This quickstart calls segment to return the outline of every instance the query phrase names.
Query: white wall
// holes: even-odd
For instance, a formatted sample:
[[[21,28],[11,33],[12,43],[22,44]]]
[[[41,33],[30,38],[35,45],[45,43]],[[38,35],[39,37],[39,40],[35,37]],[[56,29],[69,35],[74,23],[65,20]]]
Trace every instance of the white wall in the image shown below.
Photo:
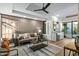
[[[50,26],[52,25],[50,25],[51,19],[50,21],[46,21],[46,33],[48,40],[51,40],[51,30]]]
[[[54,32],[53,25],[53,20],[54,20],[51,16],[50,20],[46,21],[46,33],[48,40],[51,40],[56,41],[56,35],[55,34],[57,33]]]

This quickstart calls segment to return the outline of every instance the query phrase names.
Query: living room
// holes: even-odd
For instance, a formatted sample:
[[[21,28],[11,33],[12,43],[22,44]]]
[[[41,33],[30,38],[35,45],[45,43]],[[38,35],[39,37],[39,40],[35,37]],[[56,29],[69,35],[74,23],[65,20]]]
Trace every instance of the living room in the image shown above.
[[[8,53],[8,52],[6,53],[13,55],[11,54],[16,54],[16,52],[18,56],[64,56],[63,52],[67,55],[68,55],[68,54],[72,56],[73,55],[78,55],[77,53],[79,53],[79,52],[73,53],[73,52],[74,51],[70,50],[69,51],[73,51],[72,52],[72,53],[71,53],[67,51],[66,50],[66,54],[63,50],[68,48],[64,48],[68,43],[75,42],[74,40],[77,35],[78,37],[78,31],[79,33],[78,27],[79,29],[78,23],[79,25],[78,16],[78,3],[0,3],[0,39],[1,37],[0,41],[0,45],[2,45],[2,43],[6,38],[9,42],[9,44],[10,50],[12,46],[12,48],[14,52]],[[14,51],[15,50],[17,51]]]

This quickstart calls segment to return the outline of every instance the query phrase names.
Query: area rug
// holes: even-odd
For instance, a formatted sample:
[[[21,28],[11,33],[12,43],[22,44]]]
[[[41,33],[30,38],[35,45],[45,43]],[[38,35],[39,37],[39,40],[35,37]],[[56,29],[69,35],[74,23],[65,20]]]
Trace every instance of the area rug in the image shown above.
[[[35,51],[31,50],[33,49],[27,48],[27,46],[24,46],[23,48],[24,54],[27,54],[24,56],[56,56],[59,52],[63,50],[64,49],[56,45],[49,45],[45,47]],[[19,51],[22,52],[20,54],[23,52]]]
[[[36,50],[37,51],[33,51],[31,48],[30,49],[28,44],[20,46],[15,47],[12,49],[16,48],[14,49],[18,49],[19,56],[60,56],[60,52],[61,53],[64,53],[60,51],[63,51],[63,47],[60,47],[56,45],[48,43],[48,47],[47,45],[43,45],[45,46],[41,48]],[[11,56],[17,53],[15,52],[17,51],[14,51],[10,53],[11,55]],[[44,44],[45,44],[45,43],[44,42]],[[62,55],[63,55],[64,54],[62,54]]]

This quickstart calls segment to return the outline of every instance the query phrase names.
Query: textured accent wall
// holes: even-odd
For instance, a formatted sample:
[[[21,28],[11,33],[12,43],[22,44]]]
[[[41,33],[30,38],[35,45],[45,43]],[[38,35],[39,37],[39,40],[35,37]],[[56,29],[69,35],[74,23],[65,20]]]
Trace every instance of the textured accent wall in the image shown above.
[[[79,3],[78,5],[78,35],[79,33]]]
[[[79,33],[79,13],[78,15],[78,35]]]
[[[0,15],[0,46],[1,44],[1,13]]]
[[[43,21],[30,20],[26,19],[21,19],[21,20],[16,22],[16,27],[17,25],[16,30],[17,32],[22,33],[27,33],[34,32],[38,32],[38,29],[42,29],[43,31]]]

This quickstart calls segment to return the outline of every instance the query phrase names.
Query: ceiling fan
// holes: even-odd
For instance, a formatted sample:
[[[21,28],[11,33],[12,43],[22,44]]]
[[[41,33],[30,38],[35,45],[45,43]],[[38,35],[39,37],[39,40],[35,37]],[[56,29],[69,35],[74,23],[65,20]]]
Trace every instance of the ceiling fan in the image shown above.
[[[36,11],[43,11],[48,14],[49,12],[45,10],[50,6],[51,3],[47,3],[45,7],[43,2],[43,6],[42,9],[33,10]]]

